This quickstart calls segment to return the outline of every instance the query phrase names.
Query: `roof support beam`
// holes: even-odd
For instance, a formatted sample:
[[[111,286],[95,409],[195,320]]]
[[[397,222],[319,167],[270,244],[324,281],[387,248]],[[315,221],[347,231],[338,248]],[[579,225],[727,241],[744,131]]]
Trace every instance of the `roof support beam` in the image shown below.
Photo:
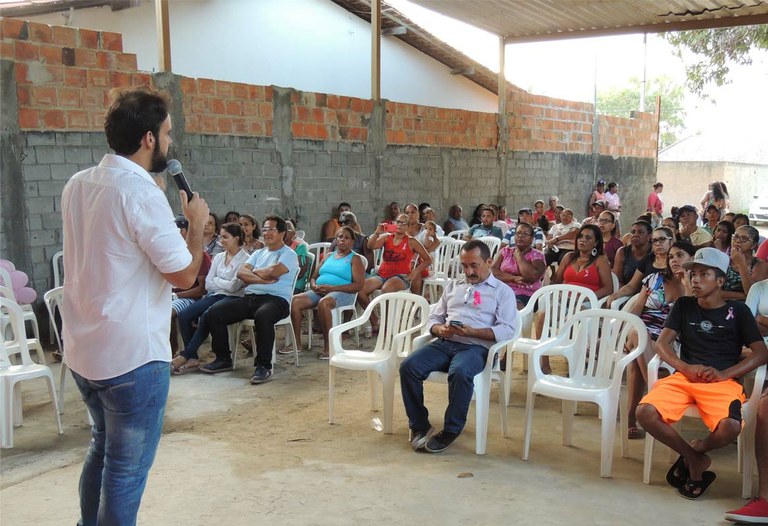
[[[599,28],[548,33],[515,36],[507,35],[507,42],[511,44],[549,41],[604,36],[645,33],[658,33],[693,30],[750,25],[768,24],[768,14],[736,17],[694,20],[644,25],[609,28]]]
[[[155,0],[158,45],[159,61],[159,72],[168,72],[172,71],[171,56],[170,31],[169,26],[169,11],[168,0]]]
[[[509,138],[509,134],[507,114],[507,82],[505,74],[505,62],[506,40],[504,37],[499,37],[499,62],[498,85],[498,137],[497,152],[499,159],[500,180],[499,197],[497,201],[503,203],[507,197],[507,157]]]
[[[374,102],[381,100],[380,70],[381,54],[380,50],[381,40],[381,0],[372,0],[371,3],[371,97]]]

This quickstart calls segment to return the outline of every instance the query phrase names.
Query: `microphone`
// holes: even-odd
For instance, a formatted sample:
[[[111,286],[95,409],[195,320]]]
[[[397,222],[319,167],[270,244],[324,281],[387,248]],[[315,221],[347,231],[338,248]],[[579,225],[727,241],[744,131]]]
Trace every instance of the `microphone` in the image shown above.
[[[167,171],[172,177],[178,189],[183,191],[187,194],[188,200],[192,200],[193,194],[191,188],[186,178],[183,173],[181,164],[178,160],[172,159],[168,161],[167,167]]]

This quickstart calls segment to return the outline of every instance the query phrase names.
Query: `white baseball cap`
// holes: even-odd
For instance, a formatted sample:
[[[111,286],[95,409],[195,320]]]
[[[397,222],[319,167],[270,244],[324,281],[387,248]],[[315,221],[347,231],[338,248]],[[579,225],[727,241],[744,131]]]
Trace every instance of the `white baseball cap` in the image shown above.
[[[730,261],[729,256],[716,248],[708,247],[697,250],[692,260],[683,264],[684,269],[689,270],[695,265],[702,265],[714,268],[720,269],[723,273],[727,273]]]

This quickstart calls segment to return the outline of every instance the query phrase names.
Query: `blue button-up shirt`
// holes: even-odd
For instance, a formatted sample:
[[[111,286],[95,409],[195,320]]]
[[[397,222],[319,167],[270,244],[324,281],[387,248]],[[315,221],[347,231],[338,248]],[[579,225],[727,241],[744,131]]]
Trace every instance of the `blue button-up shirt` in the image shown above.
[[[515,320],[518,314],[514,292],[506,285],[491,274],[485,281],[472,285],[463,279],[459,282],[452,281],[447,285],[443,294],[430,315],[427,328],[430,333],[433,326],[456,320],[461,321],[464,325],[474,328],[491,328],[497,342],[513,338]],[[490,349],[494,341],[456,335],[448,339],[455,342],[480,345]]]

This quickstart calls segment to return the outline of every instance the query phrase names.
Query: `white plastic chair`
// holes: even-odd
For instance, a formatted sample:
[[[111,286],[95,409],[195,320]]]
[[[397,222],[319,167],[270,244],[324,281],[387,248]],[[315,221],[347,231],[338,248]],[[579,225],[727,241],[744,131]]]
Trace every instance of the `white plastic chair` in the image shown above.
[[[494,236],[484,236],[477,239],[481,241],[488,246],[491,254],[490,257],[492,259],[494,258],[500,247],[501,243],[501,239]]]
[[[43,349],[38,339],[34,338],[26,338],[28,348],[35,351],[39,364],[46,364],[47,362]],[[17,335],[13,333],[13,338],[6,340],[6,353],[10,356],[20,353],[21,349],[16,340]],[[10,324],[10,315],[0,307],[0,331],[5,335],[6,330]],[[13,294],[11,290],[6,287],[0,286],[0,297],[6,298],[14,303],[22,309],[22,313],[26,314],[22,306],[19,306],[13,299]]]
[[[64,390],[66,375],[68,368],[66,361],[66,357],[64,353],[63,341],[54,321],[52,324],[53,325],[52,334],[55,338],[58,349],[61,355],[61,364],[58,401],[59,401],[59,413],[63,415]],[[45,293],[44,300],[50,319],[55,321],[55,315],[57,311],[61,314],[63,303],[63,286],[60,286]]]
[[[499,367],[499,355],[503,353],[507,347],[511,345],[520,334],[520,317],[517,316],[512,338],[496,343],[489,349],[484,370],[473,378],[476,418],[475,416],[476,454],[482,455],[486,454],[488,421],[489,417],[491,384],[494,380],[499,383],[500,414],[502,431],[502,436],[506,437],[508,432],[507,419],[507,407],[504,401],[506,375]],[[448,373],[435,371],[428,376],[427,381],[444,383],[448,383]],[[415,339],[413,345],[415,351],[433,339],[429,333]]]
[[[13,448],[13,427],[22,425],[21,381],[42,377],[46,379],[53,407],[59,434],[63,434],[54,385],[53,373],[50,368],[42,364],[35,364],[31,359],[25,336],[24,317],[21,309],[16,303],[5,298],[0,298],[0,305],[10,318],[10,324],[15,340],[15,344],[19,345],[22,364],[18,365],[11,364],[6,350],[6,339],[4,334],[0,348],[0,446],[4,448]]]
[[[314,264],[318,265],[321,264],[326,252],[330,250],[331,244],[330,242],[316,242],[308,245],[308,252],[315,255]]]
[[[438,293],[439,289],[444,289],[448,282],[459,277],[462,273],[459,256],[462,247],[466,242],[446,237],[437,250],[436,262],[433,267],[433,273],[423,280],[423,285],[422,294],[429,293],[430,300],[432,304],[436,304],[440,297]]]
[[[354,299],[351,305],[337,307],[331,310],[332,326],[336,326],[342,323],[344,312],[351,312],[352,319],[354,319],[358,316],[357,307],[357,299],[358,293],[354,293]],[[313,315],[314,309],[308,309],[308,338],[307,351],[311,350],[313,330],[312,328],[313,322]],[[360,348],[359,331],[359,326],[354,328],[356,345]],[[366,257],[355,252],[354,255],[361,258],[365,269],[368,265],[368,261]]]
[[[232,358],[232,369],[236,369],[237,349],[237,345],[240,340],[240,335],[243,327],[251,327],[251,343],[254,354],[256,352],[255,325],[253,319],[246,319],[237,323],[229,325],[228,328],[230,339],[230,346]],[[292,341],[294,347],[295,365],[299,367],[299,348],[294,335],[291,317],[291,303],[289,300],[289,311],[287,316],[275,323],[275,328],[282,325],[287,325],[286,331],[290,332],[289,336]],[[277,360],[276,345],[276,338],[274,339],[272,353],[272,370]],[[294,275],[291,290],[295,289],[296,284],[298,277],[298,268]]]
[[[755,437],[758,406],[766,377],[766,366],[765,364],[754,370],[754,381],[752,390],[742,407],[743,428],[738,438],[738,469],[742,474],[742,498],[746,499],[752,496],[753,478],[755,459]],[[643,473],[643,480],[644,484],[650,484],[653,452],[655,439],[650,433],[646,433]],[[648,387],[649,391],[658,380],[659,368],[663,367],[671,373],[675,371],[657,355],[648,363]],[[684,416],[700,418],[700,414],[695,404],[688,407]],[[671,464],[676,454],[673,450],[669,449],[669,461]]]
[[[645,350],[648,338],[646,329],[639,317],[629,313],[604,310],[590,310],[577,313],[562,327],[559,336],[537,345],[529,354],[529,384],[527,396],[525,434],[523,460],[527,460],[529,455],[535,394],[539,394],[563,400],[563,445],[570,446],[575,403],[579,401],[596,403],[601,409],[601,477],[611,477],[617,412],[624,369]],[[541,356],[559,354],[568,358],[569,376],[565,377],[543,373],[540,367]],[[635,329],[638,334],[638,344],[625,354],[624,349],[631,329]],[[621,440],[622,458],[626,451],[626,440]]]
[[[12,283],[9,272],[4,268],[0,266],[0,286],[5,287],[7,292],[3,291],[3,296],[11,300],[18,305],[13,289]],[[29,321],[32,326],[34,337],[36,340],[40,341],[39,327],[32,305],[19,305],[23,314],[23,318],[25,322]],[[4,331],[8,323],[7,318],[0,310],[0,331]]]
[[[455,230],[446,235],[449,237],[459,240],[463,238],[464,234],[468,232],[468,229],[463,229],[461,230]]]
[[[567,323],[570,318],[590,305],[594,305],[597,301],[594,292],[587,288],[573,285],[551,285],[540,288],[532,295],[526,307],[518,312],[521,319],[521,337],[516,340],[512,346],[507,347],[506,366],[506,386],[505,401],[509,405],[511,397],[513,353],[529,354],[535,346],[544,341],[559,335],[562,327]],[[544,313],[544,321],[541,334],[534,336],[533,332],[535,319],[534,309],[538,303],[538,313]]]
[[[383,421],[383,433],[392,434],[395,380],[398,357],[410,354],[413,338],[422,333],[428,319],[429,305],[423,297],[407,292],[396,292],[381,295],[372,300],[362,315],[355,320],[330,328],[329,388],[329,423],[334,424],[335,378],[337,368],[366,371],[368,372],[372,411],[377,411],[377,379],[381,377],[383,393],[384,416]],[[380,330],[373,351],[367,351],[343,348],[342,335],[345,331],[364,325],[369,319],[374,308],[380,308]]]
[[[63,285],[63,266],[62,268],[63,251],[58,251],[53,256],[51,262],[52,262],[53,278],[53,288],[57,288]],[[54,343],[56,330],[55,325],[55,318],[49,318],[49,331],[50,343]]]

